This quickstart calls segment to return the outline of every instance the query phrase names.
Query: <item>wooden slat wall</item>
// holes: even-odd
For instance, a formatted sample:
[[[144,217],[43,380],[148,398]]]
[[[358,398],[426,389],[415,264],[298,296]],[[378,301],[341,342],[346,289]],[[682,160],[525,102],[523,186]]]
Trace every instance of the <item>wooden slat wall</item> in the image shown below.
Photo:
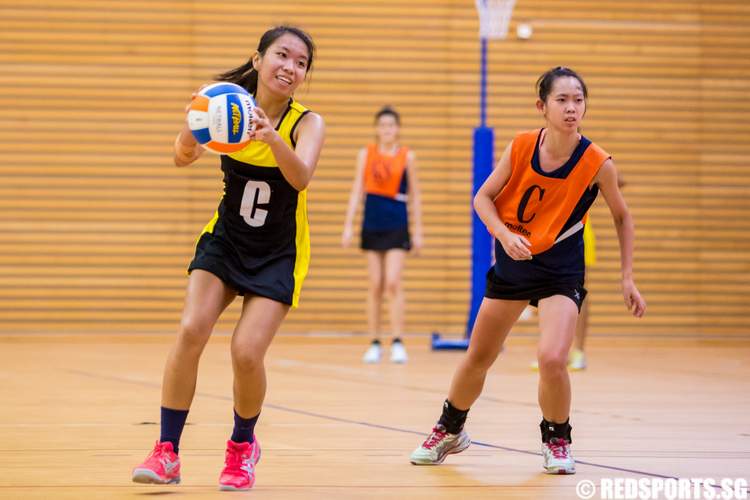
[[[300,308],[289,316],[283,331],[318,332],[364,331],[365,259],[358,251],[339,248],[340,234],[357,149],[372,139],[372,114],[386,102],[403,112],[403,140],[417,151],[424,196],[426,247],[421,257],[409,259],[405,276],[408,296],[407,332],[462,332],[469,298],[471,134],[478,121],[478,22],[472,1],[440,0],[222,2],[81,0],[18,2],[0,0],[0,136],[0,208],[4,226],[0,239],[0,331],[173,331],[177,324],[194,240],[218,202],[222,184],[216,158],[208,155],[188,170],[171,166],[171,145],[191,91],[219,71],[236,66],[250,56],[261,33],[271,25],[289,21],[311,31],[320,49],[310,81],[297,97],[326,118],[328,140],[309,194],[314,258]],[[612,153],[628,184],[625,193],[637,222],[637,279],[650,304],[649,316],[640,322],[627,317],[619,291],[619,264],[616,237],[604,204],[599,201],[592,214],[599,244],[599,265],[589,273],[594,334],[749,336],[750,180],[745,170],[749,147],[750,4],[743,0],[518,0],[509,39],[490,45],[489,123],[495,127],[498,153],[516,131],[542,125],[534,109],[533,82],[551,65],[569,65],[584,74],[592,94],[584,132]],[[517,40],[512,31],[520,20],[535,27],[532,40]],[[239,310],[233,306],[218,327],[230,331]],[[534,325],[520,325],[518,332],[534,333]]]

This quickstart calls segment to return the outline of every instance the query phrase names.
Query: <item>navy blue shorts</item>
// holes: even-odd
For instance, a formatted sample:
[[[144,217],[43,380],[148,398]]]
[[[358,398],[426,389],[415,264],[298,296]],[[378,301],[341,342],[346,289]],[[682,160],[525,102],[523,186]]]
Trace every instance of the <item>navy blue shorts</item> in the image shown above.
[[[246,255],[244,261],[239,256],[235,247],[218,235],[206,232],[202,234],[197,244],[194,257],[188,268],[188,274],[196,269],[208,271],[220,279],[229,287],[236,291],[240,295],[256,295],[268,298],[289,305],[293,305],[295,255],[274,255],[270,254],[253,265]]]
[[[392,230],[376,231],[362,230],[361,237],[361,249],[366,250],[381,251],[385,251],[393,249],[402,249],[407,251],[411,249],[411,243],[408,228],[404,227],[399,229]]]
[[[531,306],[538,307],[539,300],[556,295],[562,295],[570,298],[576,305],[579,311],[588,291],[584,288],[583,275],[579,281],[561,282],[547,281],[549,282],[541,282],[513,283],[501,279],[496,274],[493,266],[487,271],[485,297],[493,299],[529,301]]]

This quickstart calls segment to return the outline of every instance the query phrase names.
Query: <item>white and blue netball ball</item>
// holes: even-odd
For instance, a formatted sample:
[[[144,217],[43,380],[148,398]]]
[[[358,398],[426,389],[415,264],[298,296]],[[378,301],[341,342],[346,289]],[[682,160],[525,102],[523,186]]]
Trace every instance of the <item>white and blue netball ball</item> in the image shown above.
[[[190,129],[197,142],[207,149],[219,154],[225,154],[235,152],[244,148],[250,141],[249,135],[252,130],[252,124],[251,120],[255,103],[253,97],[242,87],[236,84],[227,82],[219,82],[207,86],[200,90],[195,98],[190,104],[187,116],[187,122]]]

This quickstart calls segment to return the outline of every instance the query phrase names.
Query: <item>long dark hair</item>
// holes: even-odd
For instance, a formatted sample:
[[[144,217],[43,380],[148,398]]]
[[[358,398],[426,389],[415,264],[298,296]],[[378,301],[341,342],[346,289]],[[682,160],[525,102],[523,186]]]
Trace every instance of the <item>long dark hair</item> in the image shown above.
[[[264,33],[260,39],[257,49],[257,53],[263,56],[270,45],[283,35],[290,32],[304,42],[308,50],[308,59],[306,73],[311,71],[316,48],[311,36],[300,28],[288,25],[281,25],[270,29]],[[258,73],[253,67],[253,55],[247,62],[240,66],[220,74],[214,78],[218,81],[226,81],[238,84],[247,90],[252,94],[256,94],[258,82]]]
[[[572,77],[577,79],[581,86],[584,98],[588,98],[588,92],[587,87],[580,75],[568,67],[558,66],[549,70],[539,77],[536,84],[537,92],[540,100],[545,102],[551,91],[554,83],[558,78],[565,77]]]

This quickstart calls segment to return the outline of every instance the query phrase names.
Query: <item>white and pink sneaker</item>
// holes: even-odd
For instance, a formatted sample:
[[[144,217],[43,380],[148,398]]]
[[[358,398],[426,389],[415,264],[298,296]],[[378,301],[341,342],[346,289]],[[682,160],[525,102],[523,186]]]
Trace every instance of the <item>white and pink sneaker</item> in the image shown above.
[[[570,450],[570,444],[567,440],[560,438],[552,438],[548,443],[542,443],[542,452],[544,460],[543,466],[547,474],[575,474],[575,463]]]
[[[448,433],[446,429],[438,423],[424,442],[410,455],[410,462],[415,465],[436,465],[442,463],[448,454],[452,454],[459,453],[469,447],[471,441],[467,433],[463,430],[457,434]]]

